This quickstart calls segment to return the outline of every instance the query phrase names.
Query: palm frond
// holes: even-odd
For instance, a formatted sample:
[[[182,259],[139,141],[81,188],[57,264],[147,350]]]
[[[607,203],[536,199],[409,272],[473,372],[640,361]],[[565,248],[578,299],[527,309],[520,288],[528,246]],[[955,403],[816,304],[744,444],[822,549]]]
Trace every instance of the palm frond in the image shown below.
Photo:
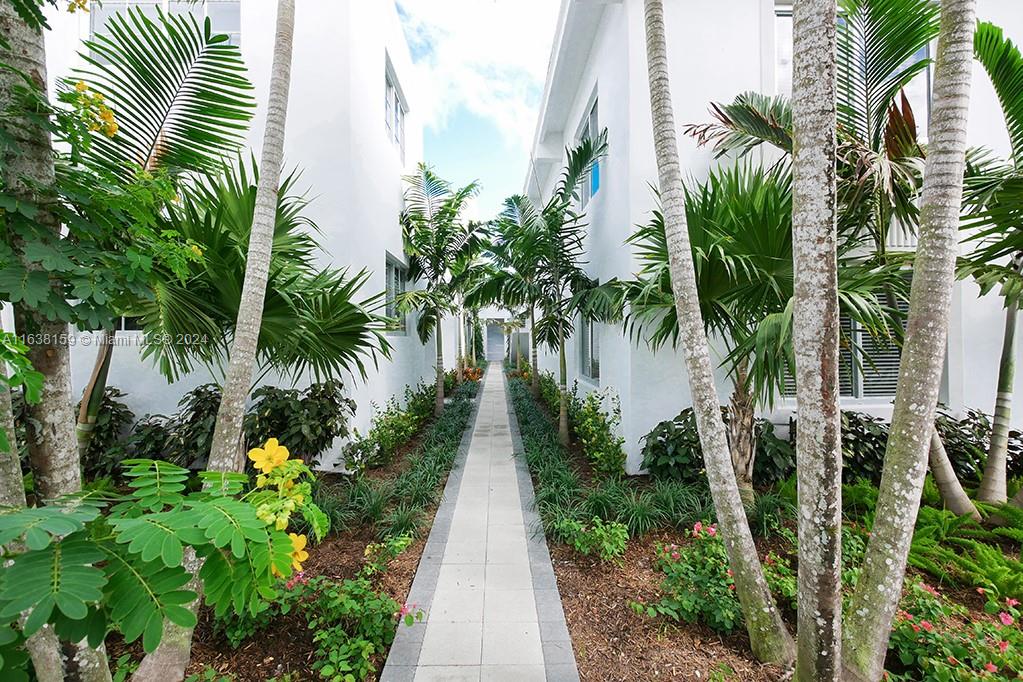
[[[974,49],[976,58],[986,70],[994,87],[1000,102],[1008,131],[1013,158],[1017,167],[1023,167],[1023,57],[1017,45],[1005,36],[1002,29],[988,22],[979,22],[976,33]]]
[[[234,155],[243,143],[255,105],[239,49],[229,44],[227,36],[213,34],[209,19],[201,26],[191,14],[159,14],[152,20],[136,7],[110,17],[105,32],[86,42],[89,51],[81,55],[87,66],[75,71],[73,78],[64,81],[63,87],[72,89],[79,79],[104,96],[115,115],[119,130],[111,138],[97,132],[85,156],[91,163],[128,178],[136,168],[151,169],[157,166],[179,169],[215,171],[224,160]]]
[[[705,124],[691,124],[683,127],[684,133],[696,139],[699,145],[712,147],[718,157],[734,152],[744,155],[763,144],[770,144],[787,154],[792,153],[792,115],[790,101],[785,96],[769,96],[754,92],[740,93],[731,104],[711,103],[711,113],[717,122]]]

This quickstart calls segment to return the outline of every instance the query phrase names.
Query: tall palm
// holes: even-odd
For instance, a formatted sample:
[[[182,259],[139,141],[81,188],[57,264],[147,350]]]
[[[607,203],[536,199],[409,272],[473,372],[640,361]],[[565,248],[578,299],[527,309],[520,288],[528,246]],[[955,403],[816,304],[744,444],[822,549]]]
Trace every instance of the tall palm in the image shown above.
[[[567,162],[551,197],[542,209],[529,211],[523,215],[529,223],[528,229],[521,231],[511,244],[523,254],[531,253],[536,274],[531,282],[539,296],[537,300],[539,316],[533,318],[533,336],[535,345],[542,345],[558,353],[560,401],[559,410],[559,441],[567,446],[569,440],[566,341],[572,334],[576,316],[590,317],[588,295],[597,285],[584,271],[585,216],[577,210],[580,185],[607,151],[607,135],[605,130],[595,139],[585,139],[574,148],[566,150]]]
[[[114,182],[131,183],[140,169],[152,172],[164,169],[175,175],[182,173],[219,172],[222,163],[241,148],[254,105],[239,49],[228,42],[227,36],[214,34],[206,23],[201,25],[191,14],[164,14],[161,10],[153,20],[137,8],[110,16],[104,31],[87,43],[81,57],[87,64],[64,81],[62,87],[72,89],[79,80],[103,95],[117,116],[118,133],[111,137],[99,132],[93,134],[82,160],[112,178]],[[105,330],[101,337],[92,374],[84,389],[76,424],[79,453],[87,452],[102,401],[114,345],[114,330]],[[142,301],[137,296],[123,305]]]
[[[506,199],[500,214],[492,224],[493,238],[487,248],[487,257],[490,263],[490,272],[467,296],[468,300],[480,305],[499,304],[506,307],[527,309],[530,323],[531,388],[535,396],[539,394],[539,384],[536,331],[536,314],[543,293],[539,286],[537,262],[540,239],[544,225],[540,212],[527,196],[516,195]]]
[[[851,600],[843,640],[843,659],[847,680],[876,680],[881,677],[892,622],[901,594],[906,564],[927,466],[927,457],[942,374],[958,245],[958,234],[962,199],[976,6],[975,0],[942,0],[941,25],[934,79],[934,100],[920,214],[919,240],[912,282],[907,331],[875,517],[861,573]]]
[[[425,345],[433,334],[436,346],[435,414],[440,415],[444,404],[444,369],[442,335],[443,316],[457,309],[456,299],[463,283],[457,275],[465,273],[459,266],[476,257],[483,248],[483,225],[463,220],[463,214],[469,200],[477,194],[479,188],[475,182],[455,190],[426,164],[420,164],[416,173],[406,177],[405,208],[402,216],[404,247],[409,263],[409,281],[422,280],[426,288],[407,291],[400,295],[397,302],[402,311],[418,310],[417,333]]]
[[[1023,176],[1023,56],[1017,46],[1005,36],[1001,29],[989,23],[980,22],[975,37],[975,56],[987,72],[999,98],[1009,135],[1011,154],[1010,165],[990,169],[971,181],[975,188],[980,185],[982,195],[979,219],[972,224],[985,227],[977,237],[983,246],[971,257],[971,264],[963,269],[964,274],[974,274],[985,293],[999,283],[1005,298],[1005,321],[996,392],[995,408],[989,452],[977,496],[978,500],[991,503],[1005,502],[1007,498],[1007,450],[1013,394],[1016,347],[1016,331],[1019,303],[1013,285],[1021,270],[1020,255],[1023,251],[1023,218],[1015,208],[1020,194],[1015,188]],[[1006,257],[1014,259],[1010,267],[998,269],[987,267]]]
[[[695,414],[708,478],[721,532],[735,580],[737,595],[742,605],[754,653],[761,660],[786,664],[794,658],[794,645],[768,588],[748,524],[731,463],[725,428],[720,412],[708,340],[702,319],[695,270],[686,222],[685,205],[670,84],[663,4],[662,0],[645,0],[645,25],[653,135],[664,214],[672,286]]]
[[[842,514],[841,497],[842,459],[839,396],[839,318],[836,153],[836,34],[837,6],[835,0],[796,0],[793,6],[793,211],[792,216],[794,281],[792,342],[795,358],[795,372],[799,428],[797,434],[798,522],[799,551],[796,679],[807,682],[841,679],[841,530]]]

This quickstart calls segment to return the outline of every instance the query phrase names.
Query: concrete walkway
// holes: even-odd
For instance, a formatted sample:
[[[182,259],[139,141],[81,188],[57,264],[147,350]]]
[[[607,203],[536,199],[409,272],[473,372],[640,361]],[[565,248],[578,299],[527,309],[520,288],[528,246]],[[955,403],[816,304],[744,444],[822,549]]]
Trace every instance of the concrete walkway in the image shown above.
[[[463,438],[463,449],[452,471],[410,593],[409,603],[415,603],[427,613],[425,622],[411,627],[400,626],[381,678],[385,682],[509,680],[514,682],[579,680],[550,557],[533,506],[533,488],[523,459],[512,454],[521,451],[516,422],[510,413],[500,363],[492,363],[486,374],[473,430]]]

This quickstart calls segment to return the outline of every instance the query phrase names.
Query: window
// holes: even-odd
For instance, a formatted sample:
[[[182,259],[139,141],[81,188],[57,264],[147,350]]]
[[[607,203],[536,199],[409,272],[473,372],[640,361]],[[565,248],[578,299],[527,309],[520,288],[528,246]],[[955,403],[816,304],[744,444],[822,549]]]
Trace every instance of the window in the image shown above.
[[[386,316],[394,321],[390,331],[406,332],[406,315],[398,310],[396,298],[407,290],[407,268],[388,255],[385,270],[386,303],[385,312]]]
[[[160,10],[173,15],[192,14],[200,24],[210,18],[213,32],[229,36],[229,44],[240,46],[241,18],[241,0],[200,0],[193,2],[186,0],[103,0],[102,4],[94,0],[90,9],[92,38],[103,33],[107,22],[112,15],[123,12],[130,8],[140,8],[150,19],[156,19]]]
[[[592,380],[600,381],[599,329],[594,322],[582,319],[579,326],[580,332],[580,371],[582,375]]]
[[[843,314],[840,318],[843,340],[840,350],[839,385],[841,398],[894,398],[898,384],[901,350],[897,345],[873,338]],[[787,397],[795,397],[795,382],[793,376],[787,376],[783,393]],[[896,305],[904,315],[908,312],[908,302],[900,300]]]
[[[792,92],[793,50],[793,29],[792,8],[790,3],[777,5],[775,16],[775,79],[776,93],[790,97]],[[930,69],[924,69],[905,86],[904,91],[912,109],[917,123],[919,137],[924,140],[927,135],[930,107]],[[900,69],[930,58],[931,54],[930,46],[925,46],[908,60]]]
[[[402,160],[404,160],[405,148],[405,119],[407,111],[400,88],[389,61],[388,60],[385,72],[385,122],[388,135],[394,144],[399,148]]]
[[[585,207],[599,190],[601,181],[600,166],[599,162],[593,164],[587,177],[582,184],[580,196],[581,207]],[[595,99],[580,127],[578,138],[580,142],[596,139],[599,135],[598,120],[598,101]]]

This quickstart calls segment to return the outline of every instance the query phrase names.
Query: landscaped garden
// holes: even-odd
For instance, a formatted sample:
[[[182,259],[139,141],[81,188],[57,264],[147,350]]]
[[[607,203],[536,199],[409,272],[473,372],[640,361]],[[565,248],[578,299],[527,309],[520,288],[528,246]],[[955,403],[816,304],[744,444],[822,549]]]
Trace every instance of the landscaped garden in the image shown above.
[[[973,0],[798,0],[794,97],[746,93],[712,107],[714,122],[681,128],[723,161],[697,180],[681,177],[670,93],[662,2],[644,0],[660,204],[626,241],[639,265],[629,277],[599,281],[589,274],[584,200],[614,144],[609,131],[590,130],[568,150],[547,197],[510,196],[492,221],[465,218],[479,184],[451,185],[423,162],[405,179],[400,225],[407,282],[391,273],[387,292],[366,291],[371,274],[320,265],[323,235],[283,154],[296,2],[280,0],[261,158],[245,159],[245,141],[257,102],[238,46],[187,12],[125,10],[82,47],[82,67],[59,77],[54,99],[46,95],[46,10],[88,11],[85,0],[0,0],[1,301],[13,311],[14,330],[0,330],[0,670],[3,680],[345,682],[408,674],[507,674],[606,680],[684,679],[965,681],[1023,679],[1023,434],[1011,428],[1016,316],[1023,284],[1019,164],[1023,154],[1023,55],[1001,28],[976,18]],[[597,322],[672,363],[682,353],[690,389],[675,418],[656,425],[638,444],[625,443],[618,386],[587,391],[569,384],[569,345]],[[1007,312],[994,415],[938,405],[955,278],[1001,296]],[[113,349],[129,321],[141,330],[141,355],[170,383],[202,370],[215,380],[182,394],[176,413],[136,415],[110,379]],[[966,147],[967,90],[975,60],[990,78],[1002,104],[1013,159]],[[845,381],[872,368],[866,347],[899,353],[901,365],[890,422],[841,407]],[[437,355],[426,371],[381,404],[358,405],[351,390],[394,359],[397,334]],[[502,309],[505,331],[527,330],[528,358],[510,337],[502,370],[484,371],[483,308]],[[924,141],[904,90],[932,61],[914,59],[937,39],[930,139]],[[80,332],[100,340],[83,392],[72,394],[71,347]],[[887,233],[897,224],[919,235],[918,250],[891,252]],[[795,417],[784,424],[769,419],[781,398],[794,399]],[[626,475],[631,445],[643,448],[637,476]],[[389,662],[398,633],[415,629],[408,646]],[[410,603],[413,581],[428,589],[429,603]],[[365,434],[353,427],[359,409],[372,412]],[[504,423],[502,389],[518,424]]]

